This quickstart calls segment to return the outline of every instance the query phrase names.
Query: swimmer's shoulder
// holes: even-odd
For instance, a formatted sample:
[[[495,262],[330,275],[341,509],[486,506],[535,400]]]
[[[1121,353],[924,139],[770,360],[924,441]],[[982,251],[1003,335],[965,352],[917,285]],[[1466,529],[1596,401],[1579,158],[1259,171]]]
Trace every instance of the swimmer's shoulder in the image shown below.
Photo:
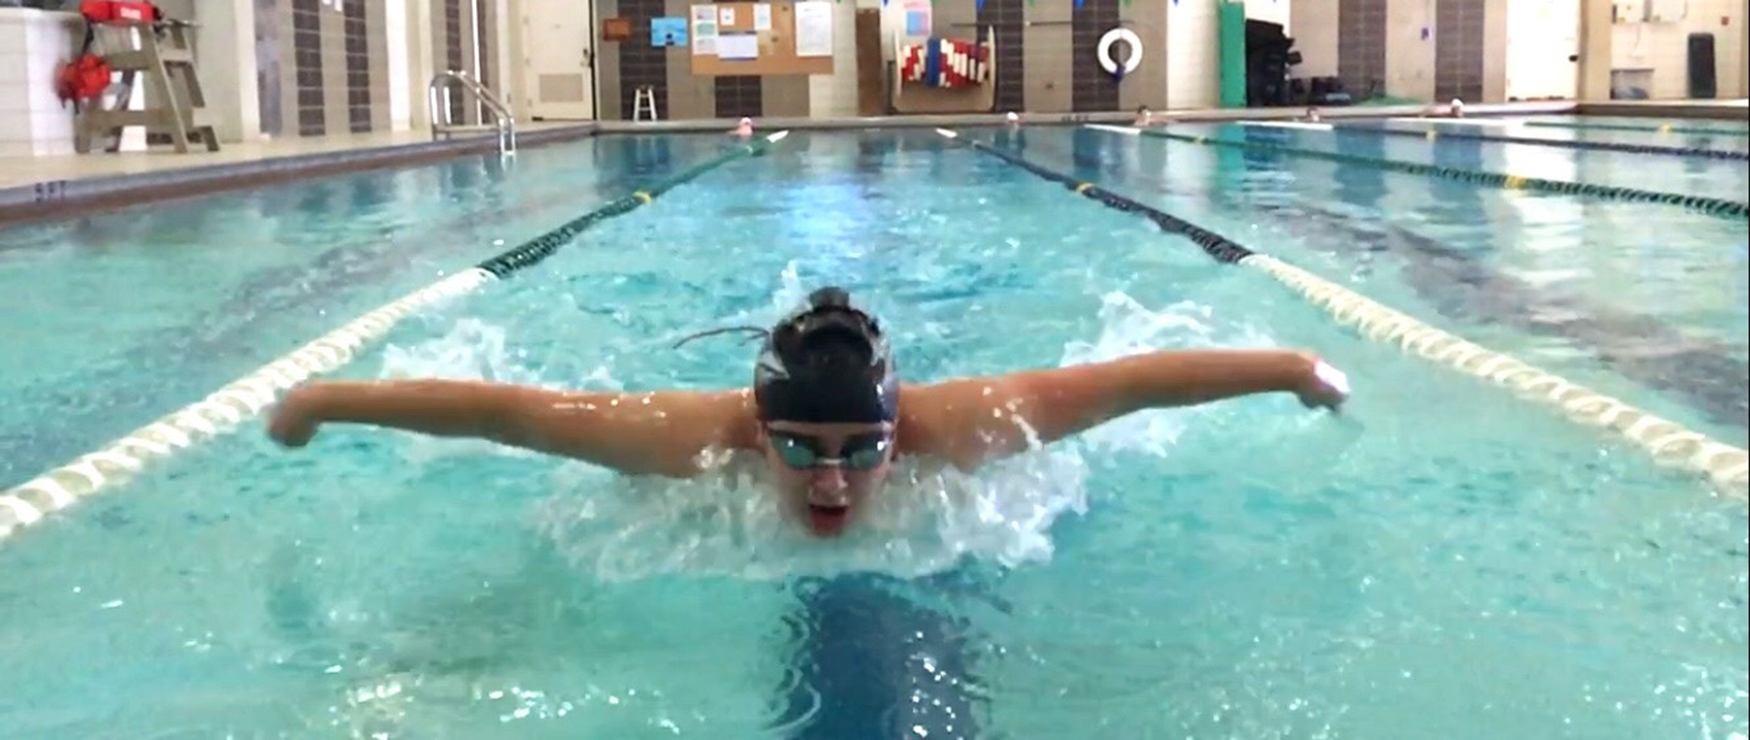
[[[698,401],[715,421],[718,430],[720,446],[732,450],[744,450],[757,448],[759,441],[759,426],[758,417],[751,389],[742,388],[718,391],[705,392]]]

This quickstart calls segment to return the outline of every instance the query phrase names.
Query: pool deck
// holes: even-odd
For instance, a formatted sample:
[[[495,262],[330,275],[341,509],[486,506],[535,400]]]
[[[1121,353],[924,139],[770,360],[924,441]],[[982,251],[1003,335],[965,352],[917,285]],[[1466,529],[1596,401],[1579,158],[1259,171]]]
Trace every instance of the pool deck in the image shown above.
[[[425,129],[402,132],[289,139],[225,145],[220,152],[179,154],[161,149],[143,152],[27,157],[0,157],[0,225],[36,220],[332,174],[434,161],[466,154],[495,152],[495,138],[483,135],[436,142]],[[1468,105],[1468,115],[1578,114],[1750,120],[1750,100],[1722,101],[1615,101],[1580,103],[1560,101]],[[600,134],[723,132],[734,126],[730,120],[703,119],[682,121],[537,123],[519,125],[519,149],[569,141]],[[1001,114],[892,116],[830,119],[772,118],[759,121],[762,129],[828,130],[1003,125]],[[1305,108],[1183,110],[1155,113],[1156,119],[1171,123],[1287,119],[1301,115]],[[1023,125],[1065,125],[1131,122],[1133,115],[1127,112],[1071,114],[1057,113],[1023,113]],[[1320,108],[1326,120],[1420,115],[1426,105]]]

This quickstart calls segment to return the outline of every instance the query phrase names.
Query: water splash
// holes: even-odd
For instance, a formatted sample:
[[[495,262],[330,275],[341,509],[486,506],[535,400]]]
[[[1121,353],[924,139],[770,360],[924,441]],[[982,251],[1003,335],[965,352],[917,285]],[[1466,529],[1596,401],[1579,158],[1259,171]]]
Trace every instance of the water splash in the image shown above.
[[[1276,343],[1256,328],[1218,324],[1210,306],[1183,300],[1154,312],[1123,292],[1105,292],[1098,312],[1100,331],[1093,341],[1072,341],[1067,344],[1060,363],[1061,367],[1106,361],[1163,349],[1215,346],[1272,347]],[[1202,410],[1195,409],[1162,409],[1140,412],[1105,424],[1081,435],[1080,442],[1090,448],[1110,452],[1137,452],[1165,457]]]
[[[1062,514],[1087,511],[1088,453],[1099,448],[1166,456],[1191,421],[1186,410],[1142,413],[1095,430],[1082,441],[1056,445],[992,463],[971,475],[929,460],[902,460],[883,491],[860,513],[858,527],[833,540],[817,540],[788,518],[763,479],[763,462],[755,455],[726,453],[711,461],[711,472],[693,479],[628,478],[582,462],[562,462],[551,473],[551,494],[532,508],[530,523],[576,571],[602,581],[627,581],[672,574],[778,580],[796,576],[870,572],[910,578],[946,571],[968,557],[1009,567],[1048,561],[1055,550],[1050,529]],[[463,319],[440,338],[386,350],[381,376],[479,379],[535,385],[620,389],[612,369],[602,365],[584,378],[544,378],[507,347],[504,329],[476,319]],[[1174,346],[1270,344],[1260,333],[1215,323],[1208,307],[1186,302],[1153,311],[1123,293],[1103,295],[1094,338],[1066,343],[1061,365],[1093,362]],[[410,442],[406,454],[415,464],[453,455],[532,455],[489,443],[421,438]],[[795,263],[785,266],[769,306],[775,314],[791,310],[807,296]]]

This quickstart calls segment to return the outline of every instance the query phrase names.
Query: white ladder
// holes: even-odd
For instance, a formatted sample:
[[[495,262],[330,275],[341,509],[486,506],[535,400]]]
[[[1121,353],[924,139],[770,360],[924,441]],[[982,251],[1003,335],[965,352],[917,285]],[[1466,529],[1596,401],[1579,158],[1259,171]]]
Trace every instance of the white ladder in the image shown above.
[[[433,139],[451,139],[458,135],[473,135],[496,132],[500,155],[516,154],[516,134],[514,118],[505,105],[479,82],[463,71],[448,70],[435,75],[428,86],[428,104]],[[471,125],[451,120],[449,106],[444,105],[440,93],[453,83],[474,96],[491,113],[492,123],[482,125]]]
[[[654,88],[650,85],[641,85],[635,91],[634,113],[633,121],[646,120],[644,115],[648,114],[648,120],[659,120],[656,104]]]

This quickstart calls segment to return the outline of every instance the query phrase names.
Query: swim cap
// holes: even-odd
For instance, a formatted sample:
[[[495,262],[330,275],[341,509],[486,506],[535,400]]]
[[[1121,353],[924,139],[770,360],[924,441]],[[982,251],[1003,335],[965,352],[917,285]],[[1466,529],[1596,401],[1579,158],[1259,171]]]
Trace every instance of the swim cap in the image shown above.
[[[825,287],[810,294],[808,306],[788,316],[772,328],[761,351],[755,370],[754,391],[760,419],[821,423],[894,421],[897,413],[898,380],[889,346],[875,319],[851,305],[848,292],[836,287]]]

